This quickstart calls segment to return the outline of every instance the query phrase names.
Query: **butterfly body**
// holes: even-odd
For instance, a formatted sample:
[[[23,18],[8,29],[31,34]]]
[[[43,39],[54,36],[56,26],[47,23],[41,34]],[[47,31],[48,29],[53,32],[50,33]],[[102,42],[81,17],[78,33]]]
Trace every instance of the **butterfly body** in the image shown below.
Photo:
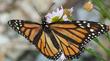
[[[27,38],[30,42],[34,44],[41,53],[48,58],[55,60],[56,60],[61,56],[62,52],[68,60],[69,59],[78,58],[83,51],[84,49],[84,45],[88,43],[89,41],[102,33],[107,32],[109,30],[107,25],[102,24],[98,23],[89,21],[78,21],[80,20],[74,21],[76,20],[72,21],[62,21],[58,22],[48,23],[44,20],[42,20],[42,24],[37,23],[33,22],[26,21],[20,20],[11,20],[8,22],[9,26],[10,26],[16,31],[20,34]]]

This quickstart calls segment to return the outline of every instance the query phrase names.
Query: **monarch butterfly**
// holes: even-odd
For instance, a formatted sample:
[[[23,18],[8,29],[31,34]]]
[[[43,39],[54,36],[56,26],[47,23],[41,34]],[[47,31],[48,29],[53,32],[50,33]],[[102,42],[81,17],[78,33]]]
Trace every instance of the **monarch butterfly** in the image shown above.
[[[44,20],[42,20],[42,24],[37,23],[33,22],[26,21],[22,20],[11,20],[8,22],[9,26],[10,26],[16,31],[20,34],[27,38],[28,39],[30,43],[34,44],[41,53],[46,57],[50,59],[56,60],[60,57],[63,52],[65,56],[68,59],[78,58],[83,51],[84,49],[84,45],[90,41],[92,39],[101,34],[103,34],[103,33],[108,31],[109,30],[108,26],[107,26],[104,24],[102,24],[90,21],[81,21],[77,20],[71,21],[57,21],[59,22],[48,23]]]

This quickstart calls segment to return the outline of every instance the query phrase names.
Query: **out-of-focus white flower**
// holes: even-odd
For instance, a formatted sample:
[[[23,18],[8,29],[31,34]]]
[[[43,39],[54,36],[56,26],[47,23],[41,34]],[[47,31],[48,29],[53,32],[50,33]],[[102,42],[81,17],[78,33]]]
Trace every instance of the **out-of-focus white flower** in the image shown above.
[[[69,9],[64,9],[64,14],[66,14],[67,16],[70,15],[68,16],[72,15],[73,11],[73,7]]]
[[[72,13],[74,8],[73,7],[68,10]]]
[[[63,53],[60,58],[61,58],[61,61],[64,61],[66,58]]]
[[[90,11],[93,10],[94,5],[93,4],[91,1],[86,2],[83,6],[83,7],[86,11]]]
[[[58,21],[65,21],[69,20],[68,17],[65,12],[65,8],[64,10],[62,6],[60,9],[58,7],[57,10],[52,12],[53,13],[49,13],[45,16],[47,20],[45,20],[49,23]],[[72,8],[68,10],[71,14],[73,10],[73,9],[74,8]],[[59,19],[60,19],[61,20],[59,20]]]

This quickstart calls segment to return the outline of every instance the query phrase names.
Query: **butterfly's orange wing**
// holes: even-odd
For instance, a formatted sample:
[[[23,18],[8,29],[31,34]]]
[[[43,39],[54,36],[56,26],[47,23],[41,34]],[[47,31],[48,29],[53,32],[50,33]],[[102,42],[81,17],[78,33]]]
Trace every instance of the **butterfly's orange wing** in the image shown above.
[[[47,29],[45,29],[45,32],[43,28],[42,30],[42,25],[38,24],[38,23],[26,21],[20,20],[11,20],[8,22],[9,26],[10,26],[16,31],[20,34],[27,38],[30,42],[34,44],[42,54],[48,58],[53,59],[55,60],[59,58],[61,54],[61,49],[59,47],[58,42],[57,44],[56,40],[51,32],[51,30]]]
[[[108,31],[108,27],[106,25],[94,22],[86,21],[63,21],[65,22],[61,21],[63,22],[56,22],[49,24],[49,26],[52,30],[52,32],[56,38],[59,43],[60,46],[63,52],[66,57],[66,58],[70,59],[74,58],[78,58],[80,54],[83,50],[84,49],[84,45],[89,41],[94,38],[100,34],[105,32]]]
[[[43,31],[41,36],[38,42],[36,41],[37,42],[36,45],[41,52],[48,58],[56,60],[57,59],[61,56],[61,50],[58,43],[55,38],[51,31],[51,29],[50,31],[47,27],[47,31],[45,28],[45,31]]]
[[[41,29],[41,25],[37,23],[30,22],[21,20],[11,20],[8,22],[9,26],[10,26],[16,31],[20,34],[27,38],[30,42],[34,42],[33,41],[35,37],[39,32]]]

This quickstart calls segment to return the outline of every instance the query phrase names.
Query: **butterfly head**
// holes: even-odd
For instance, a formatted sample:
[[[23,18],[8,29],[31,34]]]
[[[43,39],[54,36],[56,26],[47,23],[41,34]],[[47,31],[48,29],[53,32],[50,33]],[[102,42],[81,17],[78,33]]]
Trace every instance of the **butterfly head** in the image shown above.
[[[42,21],[42,25],[46,25],[47,24],[46,19],[45,17],[41,19]]]

